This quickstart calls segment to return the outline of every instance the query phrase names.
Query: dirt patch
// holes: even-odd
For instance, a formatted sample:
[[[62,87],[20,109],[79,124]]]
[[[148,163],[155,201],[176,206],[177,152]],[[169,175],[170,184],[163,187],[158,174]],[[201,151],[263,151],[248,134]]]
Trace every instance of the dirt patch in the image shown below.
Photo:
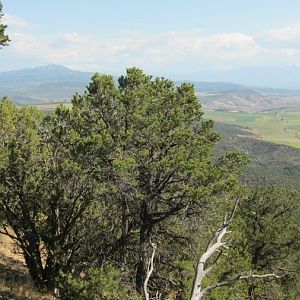
[[[0,300],[55,300],[55,298],[49,295],[45,295],[40,293],[35,290],[29,276],[22,256],[19,252],[11,238],[0,234]]]
[[[285,114],[295,116],[300,116],[300,111],[294,111],[292,112],[288,112]]]

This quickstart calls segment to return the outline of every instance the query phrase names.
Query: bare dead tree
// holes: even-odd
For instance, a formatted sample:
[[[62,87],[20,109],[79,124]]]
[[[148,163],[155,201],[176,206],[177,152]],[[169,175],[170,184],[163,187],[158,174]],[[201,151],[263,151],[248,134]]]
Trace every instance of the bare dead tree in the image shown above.
[[[239,275],[232,279],[229,279],[203,288],[202,283],[203,279],[215,268],[222,254],[222,249],[227,248],[227,242],[224,242],[223,240],[226,234],[229,233],[228,229],[234,218],[240,200],[238,197],[228,219],[226,214],[223,223],[216,231],[210,240],[205,251],[198,260],[193,284],[192,293],[190,300],[202,300],[208,293],[214,289],[225,286],[230,286],[234,284],[240,280],[263,279],[275,279],[280,278],[286,274],[281,275],[281,276],[274,273],[260,275],[258,274]],[[213,256],[211,255],[218,253],[215,259],[211,262],[207,261]]]

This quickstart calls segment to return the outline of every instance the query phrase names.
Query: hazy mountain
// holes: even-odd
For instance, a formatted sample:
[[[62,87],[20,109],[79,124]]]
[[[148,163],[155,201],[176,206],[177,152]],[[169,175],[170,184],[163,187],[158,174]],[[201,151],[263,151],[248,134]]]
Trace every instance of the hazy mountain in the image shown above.
[[[14,71],[0,72],[0,87],[7,87],[19,85],[33,85],[58,82],[66,81],[67,82],[88,82],[93,73],[72,70],[63,66],[52,64],[50,65],[32,68],[23,69]]]
[[[244,85],[248,86],[263,87],[285,89],[300,89],[300,67],[294,66],[286,66],[282,67],[276,66],[271,66],[269,67],[255,67],[241,68],[229,70],[219,71],[213,71],[203,72],[201,71],[193,75],[193,78],[198,78],[200,82],[201,80],[210,81],[233,82]]]
[[[51,64],[51,65],[6,72],[0,72],[0,98],[7,96],[19,104],[34,104],[54,102],[70,101],[73,95],[77,92],[82,93],[89,82],[93,73],[73,70],[62,66]],[[203,104],[204,109],[252,111],[268,109],[291,107],[300,107],[300,90],[288,90],[279,88],[250,88],[249,85],[255,82],[250,78],[255,78],[255,72],[254,68],[246,77],[244,70],[244,76],[239,77],[239,71],[227,71],[226,80],[239,81],[245,81],[248,85],[239,84],[226,81],[210,82],[185,81],[194,84],[196,90]],[[261,85],[265,82],[268,87],[267,81],[274,80],[266,76],[265,81],[261,77]],[[300,68],[293,67],[292,77],[296,75]],[[182,83],[183,81],[175,81],[176,85]],[[285,82],[289,80],[289,76],[283,72],[287,78]],[[273,78],[279,80],[276,76],[274,69],[274,74]]]
[[[83,92],[93,73],[77,71],[62,66],[51,64],[51,65],[6,72],[0,72],[0,97],[7,96],[16,102],[22,104],[34,104],[46,102],[69,101],[76,92]]]

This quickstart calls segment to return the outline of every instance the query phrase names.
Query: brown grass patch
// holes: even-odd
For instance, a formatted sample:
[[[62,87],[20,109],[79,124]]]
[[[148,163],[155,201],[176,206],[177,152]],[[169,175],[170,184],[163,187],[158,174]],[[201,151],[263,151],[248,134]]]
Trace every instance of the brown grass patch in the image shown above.
[[[0,234],[0,297],[7,297],[3,299],[26,300],[52,300],[57,299],[49,295],[42,294],[36,291],[31,281],[29,276],[21,254],[18,251],[15,246],[13,241],[8,237]]]

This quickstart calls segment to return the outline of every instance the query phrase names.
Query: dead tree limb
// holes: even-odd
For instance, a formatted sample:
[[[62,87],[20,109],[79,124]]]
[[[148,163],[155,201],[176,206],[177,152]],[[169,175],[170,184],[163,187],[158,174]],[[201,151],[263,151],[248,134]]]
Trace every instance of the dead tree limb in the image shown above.
[[[263,275],[257,274],[239,275],[232,279],[229,279],[218,283],[214,285],[209,286],[203,289],[200,293],[200,298],[198,298],[199,300],[204,298],[206,294],[210,292],[212,290],[221,287],[234,285],[237,281],[242,280],[246,280],[246,281],[254,279],[278,279],[284,276],[286,274],[282,275],[278,275],[274,273],[269,273],[271,274],[261,274]]]
[[[228,248],[227,243],[222,240],[228,232],[229,234],[228,227],[232,222],[236,212],[240,200],[241,199],[237,198],[234,206],[231,211],[229,218],[228,219],[226,214],[222,225],[216,231],[211,238],[204,253],[202,254],[197,263],[195,276],[192,290],[192,294],[190,300],[200,300],[204,299],[205,295],[214,289],[225,286],[229,286],[234,284],[240,280],[263,279],[276,279],[280,278],[285,275],[280,276],[274,273],[261,275],[257,274],[239,275],[232,279],[226,280],[218,283],[214,285],[211,285],[205,288],[202,288],[202,282],[205,277],[210,272],[214,269],[218,262],[222,254],[222,248]],[[207,262],[212,255],[218,253],[216,259],[212,262]]]
[[[201,295],[202,287],[201,285],[204,278],[209,272],[213,270],[217,263],[221,255],[223,247],[226,247],[226,242],[222,242],[224,237],[228,232],[228,228],[233,219],[237,209],[239,203],[239,199],[238,197],[229,217],[225,216],[223,223],[214,234],[208,243],[206,250],[199,259],[197,264],[195,277],[194,280],[191,298],[191,300],[201,300]],[[219,254],[214,262],[207,267],[207,262],[211,256],[219,251]]]
[[[147,272],[143,287],[144,294],[145,300],[149,300],[150,299],[148,289],[148,283],[151,275],[154,269],[154,260],[156,249],[156,244],[150,242],[151,245],[153,250],[152,249],[152,254],[148,262],[147,267]]]

